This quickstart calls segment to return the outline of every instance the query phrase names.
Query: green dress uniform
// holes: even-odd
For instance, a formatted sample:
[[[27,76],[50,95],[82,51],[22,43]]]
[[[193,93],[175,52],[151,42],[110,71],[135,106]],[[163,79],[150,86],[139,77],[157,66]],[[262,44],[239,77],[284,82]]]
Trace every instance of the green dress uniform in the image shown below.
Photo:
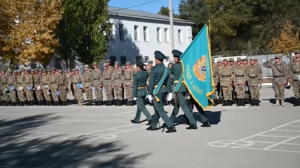
[[[134,119],[130,121],[133,123],[139,123],[140,121],[141,111],[146,117],[148,122],[151,123],[152,116],[146,108],[144,102],[145,98],[147,94],[147,88],[148,72],[144,70],[142,70],[138,72],[133,76],[133,85],[132,94],[135,99],[136,97],[137,105],[137,111]],[[136,63],[138,67],[139,66],[142,67],[145,65],[140,61]]]
[[[180,80],[182,73],[182,66],[180,62],[178,62],[172,66],[170,70],[172,75],[172,80],[174,88],[175,96],[175,103],[172,115],[171,114],[170,119],[174,122],[175,119],[178,114],[179,110],[179,107],[181,107],[191,126],[186,129],[197,129],[196,121],[192,114],[191,110],[189,109],[185,100],[185,98],[187,94],[187,89],[185,85]],[[181,52],[177,50],[173,50],[172,52],[175,58],[176,57],[180,57],[182,53]],[[178,88],[178,90],[176,90],[177,87],[175,86],[179,85]]]
[[[153,98],[153,102],[155,114],[153,116],[151,126],[146,130],[157,130],[157,125],[160,117],[163,119],[166,125],[168,130],[167,133],[176,132],[176,130],[171,119],[169,118],[164,110],[163,104],[165,99],[166,98],[168,93],[172,93],[171,81],[170,80],[169,75],[170,77],[170,72],[164,64],[163,65],[163,60],[167,58],[166,57],[165,55],[159,51],[155,51],[155,58],[161,62],[155,65],[155,66],[151,68],[150,72],[149,87],[149,93]],[[164,78],[165,70],[167,69],[165,79],[161,79]],[[156,94],[153,92],[159,89]]]

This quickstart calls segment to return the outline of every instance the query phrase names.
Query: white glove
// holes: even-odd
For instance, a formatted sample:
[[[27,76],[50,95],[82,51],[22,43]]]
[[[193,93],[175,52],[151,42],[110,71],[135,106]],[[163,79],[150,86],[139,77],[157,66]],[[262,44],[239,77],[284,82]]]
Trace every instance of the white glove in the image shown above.
[[[138,99],[135,97],[132,99],[135,101]]]
[[[149,96],[148,94],[147,99],[152,103],[153,98],[150,94]]]
[[[173,97],[173,94],[171,93],[169,93],[167,97],[167,101],[171,101]]]

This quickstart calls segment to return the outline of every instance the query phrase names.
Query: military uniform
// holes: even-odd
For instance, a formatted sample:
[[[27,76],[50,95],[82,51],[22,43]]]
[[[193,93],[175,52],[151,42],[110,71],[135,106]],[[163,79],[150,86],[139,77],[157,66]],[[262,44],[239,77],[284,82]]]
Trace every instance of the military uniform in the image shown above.
[[[194,117],[193,116],[192,112],[188,107],[185,98],[187,94],[187,90],[186,86],[182,83],[183,81],[183,77],[181,81],[180,79],[182,74],[182,66],[180,62],[181,61],[179,61],[171,67],[170,71],[172,75],[172,80],[174,88],[175,96],[175,103],[174,107],[171,117],[170,115],[170,119],[174,122],[175,119],[178,114],[180,106],[188,120],[190,125],[191,126],[186,129],[197,129],[196,121]],[[173,50],[172,52],[175,58],[176,57],[180,57],[182,53],[181,52],[177,50]]]
[[[232,82],[234,79],[234,75],[231,68],[230,69],[229,65],[225,66],[225,64],[219,72],[220,80],[220,84],[222,88],[224,98],[223,105],[224,106],[231,106],[232,96]],[[224,61],[229,61],[225,59],[224,59]]]
[[[83,95],[82,90],[83,89],[79,88],[78,84],[82,84],[83,80],[81,74],[79,74],[79,69],[76,69],[76,73],[78,74],[73,75],[73,81],[72,79],[74,91],[78,102],[79,107],[80,106],[82,106],[83,102]]]
[[[19,99],[21,107],[22,106],[25,104],[26,99],[24,90],[25,88],[23,87],[24,81],[24,75],[21,74],[21,71],[20,71],[18,76],[16,78],[17,83],[16,81],[17,89],[18,97]]]
[[[42,88],[41,85],[41,78],[42,78],[41,74],[37,73],[33,75],[33,80],[34,86],[36,97],[37,100],[39,105],[43,105],[44,101]]]
[[[124,90],[128,101],[127,105],[134,105],[133,102],[132,89],[133,77],[134,71],[132,69],[128,68],[124,70]],[[130,66],[130,62],[128,62],[127,61],[126,66]]]
[[[93,76],[89,69],[86,71],[85,71],[82,77],[83,77],[83,81],[84,91],[86,95],[88,101],[88,105],[92,105],[93,97],[92,89],[94,81],[93,80]],[[85,68],[89,68],[89,66],[87,65],[85,65]]]
[[[112,75],[112,80],[114,91],[115,97],[117,101],[116,105],[119,106],[123,105],[122,104],[122,99],[123,101],[122,94],[122,87],[124,78],[123,76],[123,72],[120,68],[118,69],[114,69]],[[119,65],[119,64],[116,60],[115,65]]]
[[[213,70],[213,74],[214,86],[213,85],[214,89],[214,105],[217,105],[219,103],[218,90],[218,86],[217,88],[219,81],[219,76],[218,72],[219,74],[218,68],[216,63],[213,63],[213,67],[212,65]]]
[[[103,83],[102,71],[99,69],[94,69],[92,72],[94,82],[93,87],[94,87],[94,91],[96,99],[96,103],[94,104],[98,105],[102,105],[103,103],[103,95],[102,91]],[[97,63],[93,63],[94,66],[98,66],[98,64]]]
[[[105,71],[104,69],[103,76],[103,84],[106,96],[107,101],[107,105],[112,105],[113,98],[112,89],[112,82],[113,84],[112,77],[112,71],[110,69],[106,69]],[[104,66],[109,66],[106,64],[108,63],[104,64]]]
[[[245,87],[247,86],[245,86],[247,78],[246,70],[243,65],[239,64],[241,65],[236,66],[234,70],[235,77],[234,79],[235,89],[237,96],[237,106],[245,106]],[[241,60],[239,57],[237,61],[240,62]]]
[[[50,73],[50,70],[46,70],[48,71],[46,72],[44,69],[43,74],[41,77],[40,83],[43,95],[45,99],[46,103],[46,105],[51,105],[51,96],[49,91],[50,87],[49,82],[50,75],[48,75],[47,72],[49,73]]]
[[[62,70],[59,70],[60,75],[58,75],[57,80],[58,84],[58,88],[60,95],[61,96],[59,96],[62,103],[62,105],[66,106],[67,104],[67,80],[66,76],[62,73]]]
[[[141,112],[146,116],[147,120],[151,125],[152,121],[152,117],[148,110],[146,108],[144,102],[145,98],[147,94],[147,83],[148,75],[147,71],[143,70],[144,63],[138,61],[136,64],[137,64],[137,66],[141,67],[142,70],[138,71],[133,77],[133,84],[132,94],[136,100],[137,102],[137,109],[135,117],[133,120],[130,121],[133,123],[139,123],[140,121]]]
[[[259,88],[260,90],[259,84],[261,83],[262,77],[261,68],[255,64],[247,67],[247,79],[250,93],[250,97],[251,97],[250,103],[253,107],[254,105],[258,106],[259,104]],[[255,59],[251,59],[254,60],[255,62]]]
[[[267,61],[263,63],[263,65],[264,67],[272,69],[273,76],[273,80],[272,82],[273,88],[275,92],[275,96],[276,102],[275,106],[279,106],[279,100],[281,100],[282,105],[283,105],[285,97],[284,88],[284,86],[286,82],[288,77],[286,71],[286,64],[282,63],[283,62],[276,63],[272,63],[272,61]],[[275,56],[275,59],[279,59],[282,57],[278,56]]]
[[[235,70],[236,66],[234,62],[234,60],[235,59],[231,58],[229,60],[229,67],[230,67],[233,74],[233,84],[235,80]],[[237,99],[237,94],[235,88],[236,88],[234,84],[232,87],[232,97],[233,103],[236,103]]]
[[[34,101],[33,92],[33,78],[32,74],[28,74],[30,73],[24,75],[24,83],[23,87],[24,87],[27,100],[29,105],[33,105]]]
[[[72,91],[71,86],[72,88],[71,84],[72,86],[72,73],[70,72],[66,72],[65,75],[66,79],[66,83],[68,91],[71,92]],[[69,68],[68,71],[70,71]]]
[[[9,74],[7,78],[7,83],[9,91],[11,104],[13,106],[15,106],[17,102],[16,83],[16,76],[15,76],[11,74],[10,75],[11,71],[10,69],[9,72]],[[16,69],[15,72],[16,73],[17,73]]]
[[[7,78],[5,74],[5,71],[6,70],[2,70],[3,73],[4,71],[4,74],[1,74],[0,79],[0,92],[1,90],[0,97],[0,105],[3,104],[1,105],[7,106],[9,102],[9,97],[8,93],[9,93],[7,82]]]
[[[245,94],[245,104],[249,104],[250,102],[250,91],[249,90],[247,91],[246,89]],[[245,69],[247,69],[249,65],[248,64],[248,60],[249,59],[245,58],[243,60],[243,65]],[[247,80],[246,83],[247,88],[249,88],[249,85]]]
[[[172,91],[170,76],[170,71],[165,66],[163,62],[164,59],[166,59],[165,55],[163,54],[159,51],[155,51],[155,58],[161,62],[157,64],[153,67],[152,67],[150,71],[149,88],[150,100],[152,96],[154,96],[153,101],[154,109],[155,113],[153,116],[151,126],[146,130],[156,130],[159,118],[160,117],[163,119],[168,130],[167,133],[176,132],[176,130],[171,119],[167,116],[166,112],[164,111],[163,102],[165,100],[166,96],[171,97]],[[167,72],[164,79],[163,79],[165,71]],[[160,86],[158,85],[161,80],[162,80],[162,82]],[[158,92],[153,92],[156,91]],[[170,93],[169,95],[167,94]]]
[[[51,93],[52,98],[55,106],[57,106],[59,104],[59,100],[57,92],[58,88],[58,80],[57,82],[58,77],[57,74],[53,73],[53,69],[52,72],[52,73],[49,78],[49,89]]]
[[[300,73],[300,58],[295,58],[290,61],[290,67],[289,65],[290,70],[289,77],[293,88],[294,94],[297,100],[297,104],[296,102],[295,106],[299,106],[300,104],[300,79],[299,81]],[[295,51],[295,55],[300,53],[296,52]]]

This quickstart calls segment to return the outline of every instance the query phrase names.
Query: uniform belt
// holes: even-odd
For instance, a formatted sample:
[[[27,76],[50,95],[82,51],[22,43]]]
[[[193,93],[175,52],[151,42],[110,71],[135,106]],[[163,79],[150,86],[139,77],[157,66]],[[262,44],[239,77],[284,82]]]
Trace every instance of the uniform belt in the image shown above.
[[[137,88],[140,90],[141,89],[145,89],[146,87],[147,86],[142,86]]]
[[[155,85],[154,88],[155,88],[159,85]],[[167,87],[164,85],[160,86],[163,87]]]
[[[180,81],[176,80],[175,79],[174,83],[178,83]]]
[[[244,75],[236,75],[236,77],[244,77]]]
[[[285,76],[272,76],[275,78],[283,77]]]
[[[230,75],[228,76],[221,76],[224,77],[232,77]]]

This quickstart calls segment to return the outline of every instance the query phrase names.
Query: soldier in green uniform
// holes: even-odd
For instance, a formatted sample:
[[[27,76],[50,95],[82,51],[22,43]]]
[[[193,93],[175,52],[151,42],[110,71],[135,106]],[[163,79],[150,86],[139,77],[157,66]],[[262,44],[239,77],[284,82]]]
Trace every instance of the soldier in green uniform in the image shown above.
[[[174,122],[175,119],[178,114],[179,110],[180,106],[181,107],[185,115],[188,119],[190,126],[186,129],[197,129],[197,126],[196,121],[187,105],[185,98],[187,94],[187,90],[186,86],[182,83],[183,81],[182,66],[180,60],[181,52],[177,50],[173,50],[172,53],[174,57],[175,64],[171,67],[170,71],[172,75],[172,80],[174,88],[175,95],[175,103],[172,115],[171,114],[170,119]]]
[[[148,110],[146,108],[144,102],[145,98],[147,94],[147,83],[148,75],[147,71],[143,68],[144,66],[145,65],[141,62],[139,61],[136,63],[137,67],[137,72],[133,77],[133,84],[132,95],[135,97],[133,98],[137,103],[137,111],[134,119],[130,121],[133,123],[140,123],[140,120],[141,112],[146,116],[147,120],[151,125],[152,121],[152,117]]]
[[[90,106],[92,106],[93,94],[92,89],[94,81],[93,76],[89,68],[89,65],[85,65],[85,71],[83,75],[82,74],[83,80],[83,89],[86,95],[88,103],[87,105]]]
[[[155,61],[156,65],[155,66],[151,68],[150,72],[149,87],[149,91],[148,96],[149,100],[153,100],[154,109],[155,113],[152,118],[152,122],[150,127],[146,129],[149,130],[157,130],[157,125],[160,117],[163,119],[168,130],[166,132],[168,133],[177,132],[172,121],[167,115],[165,111],[164,112],[163,101],[167,96],[168,94],[168,99],[172,98],[172,90],[170,78],[170,72],[166,66],[164,65],[163,60],[167,58],[164,54],[159,51],[155,51],[154,56],[155,54]]]
[[[41,74],[40,74],[38,69],[35,69],[35,74],[33,75],[34,87],[35,92],[37,101],[38,101],[38,105],[43,105],[44,103],[43,93],[41,87],[41,76],[42,78]]]

